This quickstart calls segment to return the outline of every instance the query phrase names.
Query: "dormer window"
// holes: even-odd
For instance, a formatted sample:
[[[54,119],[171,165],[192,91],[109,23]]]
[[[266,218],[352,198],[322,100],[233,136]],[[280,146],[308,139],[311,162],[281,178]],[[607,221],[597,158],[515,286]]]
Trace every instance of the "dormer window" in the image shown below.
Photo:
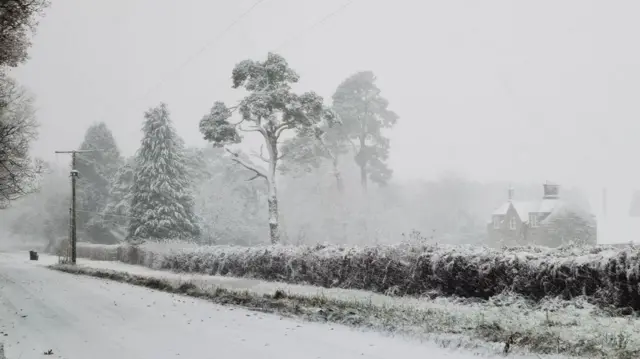
[[[539,226],[538,221],[538,219],[537,214],[533,213],[530,213],[529,216],[529,223],[531,228],[535,228]]]
[[[516,230],[516,219],[515,217],[511,217],[510,220],[510,230]]]

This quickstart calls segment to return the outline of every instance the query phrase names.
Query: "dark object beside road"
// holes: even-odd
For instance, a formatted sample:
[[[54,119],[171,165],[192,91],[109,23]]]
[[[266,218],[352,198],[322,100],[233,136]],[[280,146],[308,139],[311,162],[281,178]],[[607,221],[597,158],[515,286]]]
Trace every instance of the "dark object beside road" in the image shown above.
[[[37,252],[35,251],[29,251],[30,260],[35,261],[37,261],[39,257]]]

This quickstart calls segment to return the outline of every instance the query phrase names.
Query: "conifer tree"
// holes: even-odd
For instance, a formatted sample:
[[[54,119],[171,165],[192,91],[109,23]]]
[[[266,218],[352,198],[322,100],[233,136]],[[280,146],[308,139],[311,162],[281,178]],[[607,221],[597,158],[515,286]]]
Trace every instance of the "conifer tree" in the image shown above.
[[[394,112],[388,109],[389,102],[380,95],[381,91],[376,84],[376,78],[372,71],[363,71],[350,76],[339,85],[333,96],[333,108],[340,117],[342,124],[329,134],[336,137],[334,141],[345,141],[353,146],[355,163],[360,167],[361,185],[366,190],[369,179],[376,183],[383,185],[389,181],[392,175],[392,170],[388,168],[386,162],[388,158],[390,146],[389,140],[382,131],[392,127],[397,123],[399,116]]]
[[[95,152],[78,153],[76,167],[79,173],[77,185],[77,198],[78,204],[77,221],[78,229],[86,233],[92,241],[100,243],[109,243],[114,242],[105,231],[106,227],[102,215],[109,198],[109,187],[112,180],[123,161],[113,135],[104,122],[100,122],[88,127],[84,140],[80,147],[81,150],[91,150]]]
[[[141,146],[136,155],[134,174],[131,198],[130,220],[128,234],[128,238],[132,240],[187,239],[198,237],[200,232],[193,209],[194,205],[185,157],[183,143],[177,134],[172,124],[166,104],[162,103],[146,112]]]

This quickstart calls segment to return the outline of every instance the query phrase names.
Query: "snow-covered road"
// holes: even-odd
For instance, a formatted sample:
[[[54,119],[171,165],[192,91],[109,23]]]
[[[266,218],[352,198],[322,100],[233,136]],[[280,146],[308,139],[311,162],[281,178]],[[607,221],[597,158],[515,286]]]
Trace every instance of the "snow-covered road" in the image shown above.
[[[474,358],[472,354],[441,349],[432,344],[422,344],[334,325],[307,323],[232,307],[219,306],[205,301],[88,277],[71,275],[47,269],[37,262],[29,262],[27,256],[0,252],[0,341],[5,341],[6,359],[53,358],[84,359],[153,359],[176,358],[201,359],[209,358],[250,359],[275,358],[281,359],[328,358],[334,359],[347,358]],[[50,349],[54,352],[51,356],[43,355]]]

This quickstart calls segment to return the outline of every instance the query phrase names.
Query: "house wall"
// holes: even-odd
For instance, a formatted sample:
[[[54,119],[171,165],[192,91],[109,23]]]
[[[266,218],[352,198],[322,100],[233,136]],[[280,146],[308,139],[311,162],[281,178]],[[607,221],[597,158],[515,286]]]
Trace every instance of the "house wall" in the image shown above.
[[[498,246],[507,245],[539,245],[552,247],[556,247],[566,243],[557,239],[557,237],[567,235],[567,238],[574,236],[586,244],[596,244],[596,223],[594,219],[592,224],[584,223],[565,222],[541,223],[550,213],[539,213],[538,218],[539,227],[530,228],[528,224],[521,221],[515,209],[511,206],[504,217],[504,220],[499,229],[493,229],[493,223],[488,224],[487,230],[489,235],[490,245]],[[509,230],[509,219],[515,216],[516,220],[516,230]]]
[[[539,244],[548,242],[548,234],[545,228],[540,224],[550,213],[538,213],[537,216],[538,227],[530,227],[525,224],[524,233],[524,242],[527,244]]]
[[[508,245],[523,244],[526,226],[519,217],[514,207],[511,205],[504,216],[502,216],[503,221],[498,229],[495,229],[493,223],[493,216],[492,218],[492,222],[488,224],[488,234],[490,243],[494,245]],[[516,226],[514,231],[509,226],[511,218],[516,218]]]

